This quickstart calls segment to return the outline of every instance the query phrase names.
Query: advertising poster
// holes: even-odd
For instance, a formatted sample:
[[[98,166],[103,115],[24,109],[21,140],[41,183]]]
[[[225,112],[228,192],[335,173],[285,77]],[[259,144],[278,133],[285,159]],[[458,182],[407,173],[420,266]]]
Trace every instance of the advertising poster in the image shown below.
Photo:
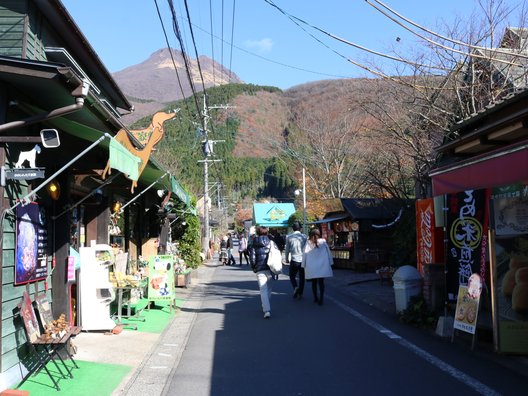
[[[156,256],[152,256],[149,261],[149,270],[148,299],[151,301],[170,301],[174,299],[174,270],[173,265],[174,259],[172,255],[160,255]]]
[[[493,262],[494,287],[492,291],[495,303],[494,322],[498,345],[498,351],[506,353],[528,353],[528,198],[524,197],[516,198],[501,198],[493,199],[493,224],[495,231],[494,248],[495,256]]]
[[[425,264],[438,263],[443,263],[443,242],[442,244],[443,234],[442,229],[435,227],[435,219],[434,200],[431,198],[418,200],[416,202],[416,222],[417,244],[417,268],[423,276],[423,267]]]
[[[48,276],[47,255],[46,251],[47,243],[47,238],[44,214],[37,203],[31,203],[24,206],[20,205],[16,207],[16,240],[15,285],[18,285],[44,279]]]
[[[486,261],[488,245],[487,237],[488,223],[488,217],[487,202],[488,190],[469,190],[453,194],[448,194],[446,199],[447,209],[446,223],[447,241],[447,252],[446,263],[447,267],[446,284],[449,301],[455,301],[460,285],[468,285],[469,277],[474,273],[478,273],[482,279],[486,280]]]
[[[479,307],[480,298],[482,287],[481,279],[479,274],[472,274],[470,278],[467,286],[460,286],[459,288],[456,307],[454,322],[454,328],[471,334],[475,334]]]

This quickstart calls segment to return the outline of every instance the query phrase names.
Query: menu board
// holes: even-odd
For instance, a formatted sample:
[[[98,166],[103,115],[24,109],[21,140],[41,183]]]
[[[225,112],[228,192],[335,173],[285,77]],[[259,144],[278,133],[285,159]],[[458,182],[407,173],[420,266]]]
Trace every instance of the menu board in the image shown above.
[[[479,304],[482,287],[481,279],[479,274],[472,274],[470,278],[467,286],[460,285],[457,297],[456,311],[454,321],[454,328],[471,334],[475,334],[479,307]]]

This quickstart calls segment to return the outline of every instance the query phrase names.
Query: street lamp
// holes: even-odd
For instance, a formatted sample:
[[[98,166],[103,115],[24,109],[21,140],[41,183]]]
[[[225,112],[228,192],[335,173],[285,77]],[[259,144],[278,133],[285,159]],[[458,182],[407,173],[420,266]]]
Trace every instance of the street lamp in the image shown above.
[[[303,198],[303,233],[306,234],[306,188],[305,173],[305,169],[303,166],[302,171],[302,180],[303,186],[302,190]],[[295,194],[298,195],[300,194],[301,190],[295,190]]]

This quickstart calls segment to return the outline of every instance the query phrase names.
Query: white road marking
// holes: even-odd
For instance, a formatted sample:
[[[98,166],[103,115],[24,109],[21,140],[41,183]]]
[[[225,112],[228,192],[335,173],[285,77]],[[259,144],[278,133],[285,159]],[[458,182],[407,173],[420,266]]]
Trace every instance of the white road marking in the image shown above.
[[[497,396],[501,394],[497,392],[476,379],[468,375],[417,346],[394,333],[390,330],[337,300],[335,298],[325,295],[325,297],[333,302],[338,306],[355,317],[376,330],[394,340],[402,346],[413,352],[421,358],[425,360],[471,388],[480,394],[488,396]]]
[[[172,354],[162,353],[158,353],[158,356],[168,357],[172,357]]]

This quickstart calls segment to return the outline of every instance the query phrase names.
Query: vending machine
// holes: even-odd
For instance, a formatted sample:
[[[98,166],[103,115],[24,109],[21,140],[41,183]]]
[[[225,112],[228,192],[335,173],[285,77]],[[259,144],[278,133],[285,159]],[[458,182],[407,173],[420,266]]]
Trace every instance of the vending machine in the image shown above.
[[[115,257],[111,246],[103,244],[95,244],[90,247],[80,247],[80,258],[79,285],[78,292],[80,324],[84,330],[111,330],[115,327],[115,323],[112,319],[110,305],[115,298],[115,290],[109,280],[109,275],[110,269],[115,263]]]

